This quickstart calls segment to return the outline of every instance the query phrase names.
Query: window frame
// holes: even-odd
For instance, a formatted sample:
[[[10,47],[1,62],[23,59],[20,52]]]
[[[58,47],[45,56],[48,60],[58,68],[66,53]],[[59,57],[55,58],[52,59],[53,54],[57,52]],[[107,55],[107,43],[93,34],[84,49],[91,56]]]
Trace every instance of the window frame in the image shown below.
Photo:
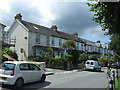
[[[40,44],[40,34],[36,34],[36,41],[35,39],[36,43],[36,44]]]

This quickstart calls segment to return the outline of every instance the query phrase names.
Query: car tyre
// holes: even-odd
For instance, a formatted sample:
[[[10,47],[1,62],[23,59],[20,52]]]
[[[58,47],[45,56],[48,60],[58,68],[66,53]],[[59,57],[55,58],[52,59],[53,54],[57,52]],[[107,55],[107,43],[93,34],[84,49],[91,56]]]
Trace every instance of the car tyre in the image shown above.
[[[20,78],[16,80],[15,85],[14,83],[15,88],[21,88],[23,84],[23,80],[24,79]]]
[[[45,73],[44,75],[42,75],[40,82],[45,82],[46,77]]]

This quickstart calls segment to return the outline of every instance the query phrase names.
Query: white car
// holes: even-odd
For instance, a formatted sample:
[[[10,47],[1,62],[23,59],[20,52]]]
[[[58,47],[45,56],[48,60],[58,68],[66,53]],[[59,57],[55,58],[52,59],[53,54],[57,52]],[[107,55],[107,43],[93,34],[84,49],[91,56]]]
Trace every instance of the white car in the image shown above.
[[[31,82],[38,81],[44,82],[46,78],[45,72],[41,69],[40,68],[40,67],[35,64],[23,61],[5,61],[5,62],[1,64],[0,69],[0,83],[9,85],[13,85],[17,88],[18,88],[22,87],[23,84]]]
[[[91,60],[87,60],[85,64],[85,70],[92,70],[97,71],[95,70],[101,71],[101,67],[98,61]]]

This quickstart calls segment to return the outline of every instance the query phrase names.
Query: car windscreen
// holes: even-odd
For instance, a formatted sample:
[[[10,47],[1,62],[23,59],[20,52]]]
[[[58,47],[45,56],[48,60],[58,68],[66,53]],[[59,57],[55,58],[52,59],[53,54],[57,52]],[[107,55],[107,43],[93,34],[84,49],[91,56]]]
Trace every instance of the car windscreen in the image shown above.
[[[89,64],[89,62],[86,62],[86,64]]]
[[[91,65],[94,65],[94,62],[91,62]]]
[[[15,66],[15,64],[9,63],[3,63],[0,65],[0,69],[7,70],[14,70]]]

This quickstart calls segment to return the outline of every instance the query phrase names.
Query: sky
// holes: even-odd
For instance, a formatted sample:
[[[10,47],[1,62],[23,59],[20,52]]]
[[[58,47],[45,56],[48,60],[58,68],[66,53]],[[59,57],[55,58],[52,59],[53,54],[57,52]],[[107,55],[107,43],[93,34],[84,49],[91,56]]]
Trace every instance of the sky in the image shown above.
[[[84,38],[88,40],[96,42],[96,41],[100,40],[102,44],[103,43],[107,43],[111,40],[109,40],[109,36],[105,36],[103,31],[99,24],[98,24],[92,20],[93,16],[94,16],[94,12],[90,12],[89,9],[90,7],[87,5],[85,0],[47,0],[0,0],[0,22],[6,25],[7,26],[6,29],[7,30],[9,29],[14,20],[14,16],[19,13],[21,13],[23,17],[21,18],[26,21],[27,21],[48,27],[50,28],[53,25],[57,25],[59,31],[62,31],[70,34],[74,33],[78,33],[79,35],[79,37]]]

